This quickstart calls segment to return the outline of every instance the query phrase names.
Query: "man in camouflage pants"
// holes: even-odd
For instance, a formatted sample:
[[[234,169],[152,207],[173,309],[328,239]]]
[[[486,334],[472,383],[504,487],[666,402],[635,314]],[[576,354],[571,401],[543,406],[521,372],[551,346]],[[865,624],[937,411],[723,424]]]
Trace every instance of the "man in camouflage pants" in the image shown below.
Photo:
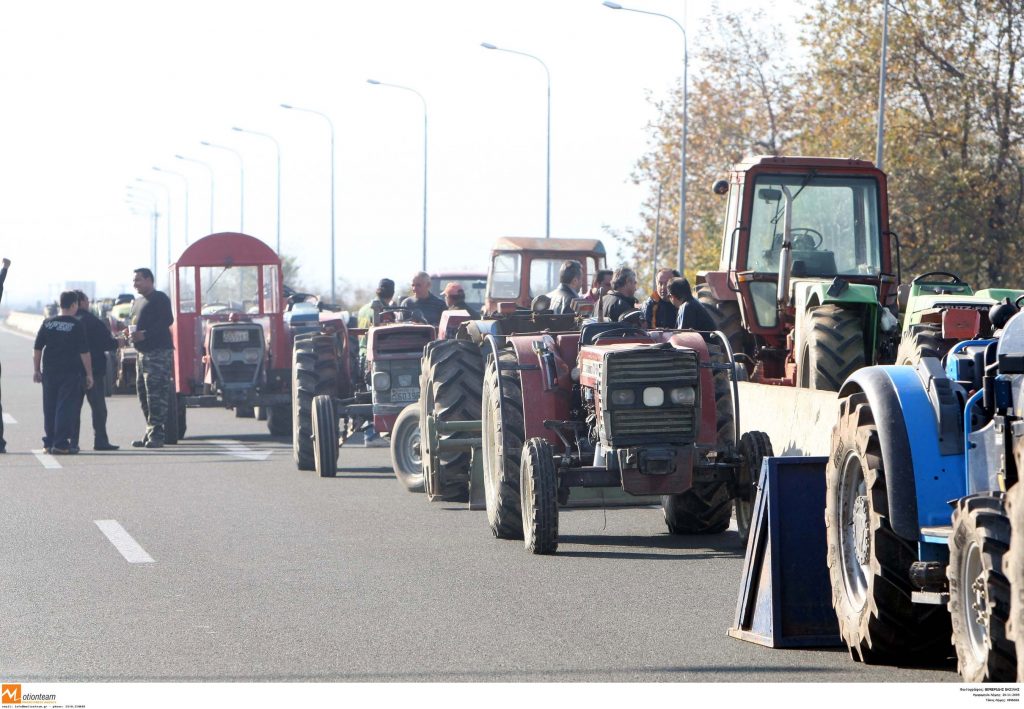
[[[147,267],[134,270],[133,284],[139,295],[132,304],[130,337],[138,353],[136,365],[137,377],[136,382],[139,399],[147,423],[146,432],[143,439],[132,441],[132,447],[161,448],[165,442],[165,428],[168,413],[173,361],[173,346],[169,329],[174,320],[168,295],[155,289],[153,274]]]

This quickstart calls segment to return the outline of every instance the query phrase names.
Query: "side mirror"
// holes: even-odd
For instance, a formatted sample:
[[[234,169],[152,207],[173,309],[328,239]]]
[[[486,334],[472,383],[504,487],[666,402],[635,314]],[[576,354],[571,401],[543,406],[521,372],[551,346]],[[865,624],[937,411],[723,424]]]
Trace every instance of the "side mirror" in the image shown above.
[[[782,192],[779,190],[767,188],[758,189],[758,198],[768,202],[779,202],[782,198]]]
[[[720,179],[715,181],[712,188],[714,194],[719,195],[724,195],[728,193],[729,187],[729,181],[724,179]]]

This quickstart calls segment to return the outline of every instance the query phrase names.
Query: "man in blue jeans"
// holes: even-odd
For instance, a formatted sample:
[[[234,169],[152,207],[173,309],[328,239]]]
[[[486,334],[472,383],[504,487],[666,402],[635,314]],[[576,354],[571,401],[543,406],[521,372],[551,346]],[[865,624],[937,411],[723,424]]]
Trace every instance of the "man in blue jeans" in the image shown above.
[[[44,433],[44,448],[52,454],[71,454],[71,438],[74,433],[75,422],[80,412],[84,390],[93,387],[92,366],[84,325],[74,317],[78,309],[79,296],[75,291],[66,291],[60,294],[60,314],[43,322],[37,334],[34,346],[34,381],[43,384]]]

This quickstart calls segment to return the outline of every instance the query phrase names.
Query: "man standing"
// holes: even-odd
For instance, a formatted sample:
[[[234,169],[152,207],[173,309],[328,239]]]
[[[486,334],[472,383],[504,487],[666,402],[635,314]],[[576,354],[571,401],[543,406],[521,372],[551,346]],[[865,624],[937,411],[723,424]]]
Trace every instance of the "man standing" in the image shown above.
[[[612,281],[612,291],[601,298],[600,305],[600,312],[605,320],[617,321],[626,313],[636,310],[637,300],[634,296],[637,286],[637,279],[634,271],[626,267],[621,267],[615,271]]]
[[[668,285],[669,297],[678,310],[676,328],[694,330],[706,332],[718,330],[716,324],[703,305],[693,297],[689,283],[682,277],[672,279]]]
[[[480,316],[476,309],[466,303],[465,296],[465,292],[463,286],[457,282],[449,282],[445,287],[443,292],[444,300],[448,310],[463,310],[467,312],[471,320],[479,320]]]
[[[421,271],[414,276],[411,283],[413,295],[404,299],[401,303],[402,307],[410,309],[421,321],[439,327],[441,315],[446,308],[445,301],[430,292],[430,275]]]
[[[2,268],[0,268],[0,301],[2,301],[3,291],[3,287],[11,262],[9,258],[2,258]],[[0,393],[0,454],[6,453],[6,442],[4,438],[3,413],[2,406],[2,393]],[[2,376],[2,367],[0,367],[0,376]]]
[[[582,284],[583,269],[579,261],[567,260],[562,263],[559,272],[559,287],[547,294],[550,299],[550,308],[555,315],[564,314],[574,314],[573,301],[579,297],[577,294]]]
[[[130,320],[129,336],[137,351],[136,376],[137,392],[147,425],[144,438],[132,442],[132,447],[162,448],[165,440],[165,427],[168,411],[173,361],[173,346],[169,329],[173,322],[171,303],[167,295],[155,289],[153,273],[147,267],[134,270],[133,285],[140,296],[134,300]]]
[[[34,370],[33,381],[43,384],[44,435],[43,440],[44,448],[52,454],[72,454],[71,437],[74,432],[74,420],[79,415],[83,393],[83,375],[85,389],[93,387],[92,366],[84,326],[74,317],[78,309],[78,295],[73,291],[65,291],[59,296],[60,314],[43,322],[36,336],[33,356]]]
[[[109,327],[89,310],[90,302],[88,297],[83,291],[75,291],[79,298],[77,318],[84,327],[89,348],[92,365],[93,387],[86,391],[85,397],[90,405],[94,435],[94,451],[111,451],[118,450],[119,446],[110,444],[106,429],[107,413],[105,390],[105,381],[107,365],[106,352],[116,351],[118,344],[111,334]],[[81,409],[79,409],[71,439],[71,450],[78,450],[81,424]]]
[[[657,288],[645,302],[642,307],[643,318],[649,328],[671,329],[675,327],[678,313],[676,308],[669,299],[668,284],[674,277],[678,278],[681,274],[673,269],[663,268],[658,271],[656,280]]]

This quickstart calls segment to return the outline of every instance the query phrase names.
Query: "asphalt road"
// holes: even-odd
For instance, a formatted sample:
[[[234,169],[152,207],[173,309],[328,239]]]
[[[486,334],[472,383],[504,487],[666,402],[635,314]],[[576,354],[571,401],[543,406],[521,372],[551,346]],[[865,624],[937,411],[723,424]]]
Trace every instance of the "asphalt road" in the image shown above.
[[[530,557],[519,543],[492,539],[484,514],[453,504],[432,504],[404,490],[392,475],[388,450],[345,446],[336,480],[295,470],[288,440],[268,437],[264,424],[223,410],[189,410],[188,438],[158,451],[130,449],[46,459],[30,452],[41,447],[41,390],[31,380],[31,339],[0,329],[8,455],[0,457],[0,599],[0,668],[5,677],[28,681],[367,681],[956,682],[955,667],[920,669],[863,666],[850,660],[845,650],[774,650],[726,637],[734,616],[743,561],[735,531],[709,537],[670,537],[657,509],[569,510],[562,515],[560,552],[554,557]],[[140,408],[132,396],[109,398],[111,439],[124,447],[142,432]],[[91,427],[85,414],[82,442],[91,443]]]

